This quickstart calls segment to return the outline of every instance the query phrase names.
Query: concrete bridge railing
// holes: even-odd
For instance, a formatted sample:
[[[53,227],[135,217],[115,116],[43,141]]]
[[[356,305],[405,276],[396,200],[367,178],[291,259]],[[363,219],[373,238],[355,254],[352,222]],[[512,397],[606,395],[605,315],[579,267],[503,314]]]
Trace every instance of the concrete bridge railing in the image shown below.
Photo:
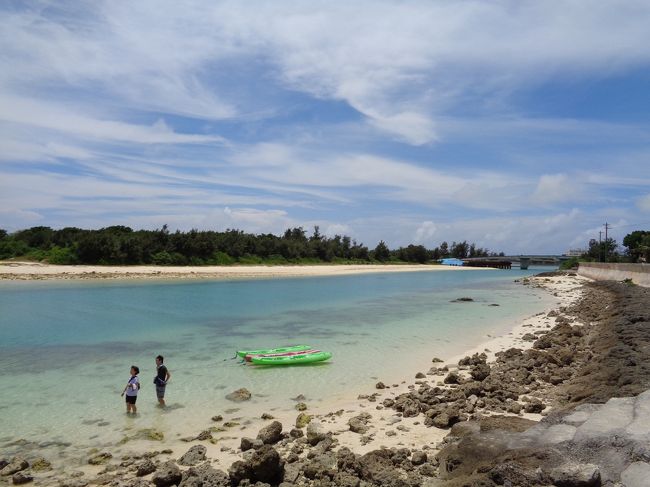
[[[607,263],[584,263],[580,262],[578,270],[578,274],[595,280],[613,280],[622,281],[626,279],[631,279],[633,283],[646,287],[650,287],[650,264],[629,264]]]

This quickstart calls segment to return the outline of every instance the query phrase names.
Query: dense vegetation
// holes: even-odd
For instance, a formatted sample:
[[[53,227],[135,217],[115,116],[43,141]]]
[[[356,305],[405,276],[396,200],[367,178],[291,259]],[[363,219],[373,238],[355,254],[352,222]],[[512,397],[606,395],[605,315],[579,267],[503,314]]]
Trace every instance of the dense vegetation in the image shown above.
[[[0,259],[23,259],[49,262],[53,264],[107,264],[127,265],[144,264],[167,265],[203,265],[309,263],[333,262],[340,263],[367,262],[424,263],[447,257],[480,257],[489,255],[488,251],[466,242],[443,243],[434,249],[428,249],[421,245],[411,245],[392,250],[382,241],[372,250],[347,236],[325,237],[316,226],[312,235],[308,237],[303,227],[287,229],[281,237],[271,234],[255,235],[238,230],[170,232],[167,227],[151,231],[145,230],[136,231],[124,226],[113,226],[96,230],[87,230],[69,227],[58,230],[42,226],[10,233],[0,228]]]

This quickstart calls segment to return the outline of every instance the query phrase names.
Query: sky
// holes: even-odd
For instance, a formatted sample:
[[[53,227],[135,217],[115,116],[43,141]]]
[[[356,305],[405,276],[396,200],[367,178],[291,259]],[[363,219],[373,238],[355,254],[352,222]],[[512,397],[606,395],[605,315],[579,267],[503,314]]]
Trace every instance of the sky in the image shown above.
[[[586,246],[609,223],[609,235],[619,242],[631,231],[650,228],[650,3],[646,0],[495,0],[215,1],[2,1],[0,7],[0,228],[13,231],[34,226],[98,228],[124,224],[136,229],[224,230],[232,227],[254,233],[279,233],[301,225],[310,234],[316,224],[325,235],[346,234],[372,248],[382,239],[392,248],[413,243],[433,248],[443,241],[466,241],[506,254],[555,254]]]

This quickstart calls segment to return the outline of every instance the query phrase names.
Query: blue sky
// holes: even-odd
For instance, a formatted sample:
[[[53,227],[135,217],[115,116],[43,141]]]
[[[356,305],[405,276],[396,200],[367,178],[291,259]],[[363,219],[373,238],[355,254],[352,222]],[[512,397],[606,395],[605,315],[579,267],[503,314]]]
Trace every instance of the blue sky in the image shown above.
[[[633,229],[650,229],[650,3],[646,1],[581,0],[533,1],[277,1],[261,2],[170,1],[2,2],[0,38],[0,228],[15,230],[38,225],[95,228],[122,223],[136,228],[227,229],[279,233],[292,226],[319,227],[326,235],[347,234],[373,248],[381,238],[392,247],[418,242],[432,248],[443,241],[466,240],[506,253],[555,253],[586,245],[608,221],[618,242]]]

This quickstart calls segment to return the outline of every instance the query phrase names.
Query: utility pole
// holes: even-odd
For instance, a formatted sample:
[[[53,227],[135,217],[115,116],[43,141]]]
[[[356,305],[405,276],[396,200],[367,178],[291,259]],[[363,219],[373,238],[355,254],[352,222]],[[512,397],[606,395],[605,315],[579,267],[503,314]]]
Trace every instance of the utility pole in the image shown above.
[[[609,226],[607,222],[604,224],[605,228],[605,262],[607,262],[608,252],[609,254],[608,239],[608,230],[610,226]]]
[[[599,244],[598,249],[599,257],[598,262],[602,262],[602,231],[599,231]]]

